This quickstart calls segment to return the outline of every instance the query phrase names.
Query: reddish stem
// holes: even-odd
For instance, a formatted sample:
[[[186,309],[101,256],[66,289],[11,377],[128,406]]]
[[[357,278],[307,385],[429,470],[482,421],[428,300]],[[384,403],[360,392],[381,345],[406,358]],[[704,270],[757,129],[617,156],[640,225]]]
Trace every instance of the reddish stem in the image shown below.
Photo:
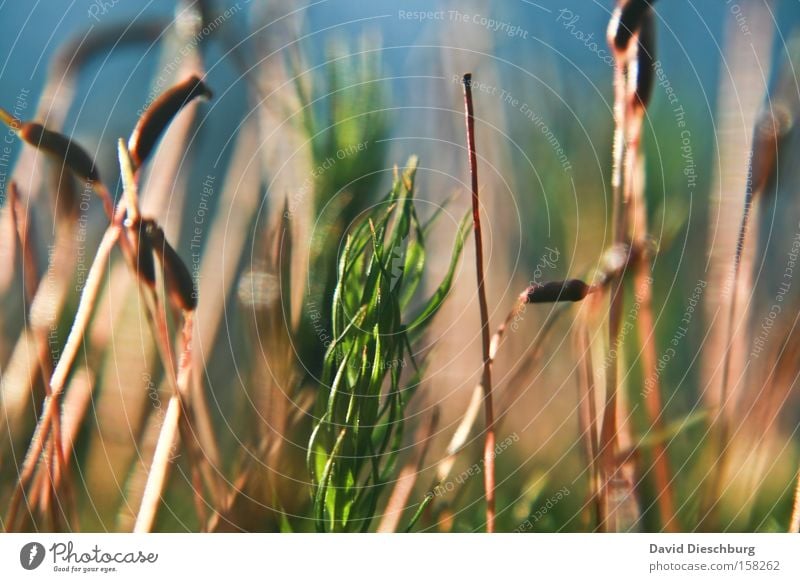
[[[495,486],[494,450],[495,446],[495,423],[492,396],[490,337],[489,319],[485,288],[483,249],[478,186],[477,156],[475,142],[473,102],[471,88],[471,74],[467,73],[463,78],[466,118],[466,125],[471,181],[472,203],[476,256],[477,290],[480,310],[483,360],[482,387],[483,385],[486,429],[484,452],[484,481],[486,504],[486,526],[488,534],[494,532],[495,504],[494,490]]]

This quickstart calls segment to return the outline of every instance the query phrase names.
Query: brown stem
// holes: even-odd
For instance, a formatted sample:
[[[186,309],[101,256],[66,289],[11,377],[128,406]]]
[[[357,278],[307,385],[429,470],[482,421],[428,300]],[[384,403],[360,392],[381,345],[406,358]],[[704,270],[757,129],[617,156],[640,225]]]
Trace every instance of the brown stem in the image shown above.
[[[657,371],[656,335],[652,304],[652,256],[644,248],[648,233],[648,228],[643,178],[635,176],[637,167],[642,167],[643,156],[640,152],[640,142],[645,112],[644,105],[635,92],[627,97],[628,119],[628,147],[626,155],[624,185],[630,192],[628,197],[631,201],[629,222],[633,225],[634,253],[634,294],[641,307],[636,321],[641,345],[643,377],[650,380],[651,385],[644,393],[645,409],[652,430],[660,434],[663,430],[663,410],[660,380]],[[656,503],[658,507],[662,526],[666,531],[675,532],[679,530],[671,484],[672,476],[665,445],[659,441],[653,447],[653,468],[656,491]],[[645,64],[638,63],[637,68]]]
[[[609,314],[609,363],[606,373],[606,395],[602,420],[598,453],[601,461],[602,481],[599,502],[604,516],[609,516],[609,482],[616,474],[615,461],[618,444],[617,392],[618,374],[618,342],[624,302],[624,270],[612,280],[609,291],[610,295]],[[625,158],[626,64],[623,57],[617,53],[615,61],[614,82],[615,102],[614,106],[615,126],[613,149],[612,187],[613,193],[614,233],[614,243],[625,243],[627,239],[627,206],[626,193],[623,183],[624,174],[623,167]],[[608,523],[601,522],[599,526],[601,530],[607,529]]]
[[[9,197],[8,203],[10,214],[12,231],[16,233],[19,245],[23,269],[25,312],[29,312],[38,284],[36,264],[30,234],[30,223],[22,207],[16,182],[12,180],[8,187]],[[63,461],[61,455],[54,455],[53,448],[61,444],[51,442],[45,459],[48,479],[41,479],[34,494],[38,491],[41,495],[38,503],[43,515],[47,515],[51,510],[52,529],[57,530],[58,516],[55,510],[55,505],[51,505],[51,499],[57,495],[53,486],[57,479],[57,475],[63,468]],[[39,359],[43,377],[48,378],[52,372],[49,351],[45,348],[39,348],[40,352],[47,355]],[[45,394],[50,395],[50,386],[45,382]],[[31,500],[28,506],[35,506],[38,502]],[[37,337],[37,341],[42,342],[42,337]]]
[[[184,324],[181,334],[183,346],[176,377],[176,386],[181,399],[183,410],[180,427],[180,435],[191,463],[191,467],[193,483],[200,485],[194,487],[195,504],[198,509],[198,516],[203,527],[208,523],[208,519],[205,515],[205,507],[207,503],[203,498],[202,492],[204,484],[215,507],[223,496],[224,492],[215,472],[201,445],[199,436],[196,431],[197,423],[196,407],[192,395],[193,359],[192,358],[193,312],[184,312]]]
[[[596,394],[591,349],[591,343],[585,314],[581,314],[577,323],[575,335],[578,354],[582,360],[579,369],[579,419],[586,449],[587,463],[589,470],[589,500],[595,508],[596,523],[600,524],[606,522],[600,502],[599,489],[599,455],[598,432],[597,428],[598,414],[596,407]]]
[[[149,315],[148,320],[152,329],[157,349],[163,362],[166,375],[174,394],[179,397],[180,410],[176,420],[183,442],[191,459],[192,483],[195,505],[200,523],[205,524],[208,520],[205,512],[200,473],[201,469],[209,469],[203,471],[210,491],[215,492],[213,473],[204,458],[192,430],[193,413],[189,400],[189,391],[191,379],[191,350],[193,319],[191,311],[183,311],[182,349],[180,360],[175,364],[169,333],[166,303],[161,301],[153,286],[155,282],[154,273],[142,278],[141,264],[136,264],[142,257],[140,245],[145,241],[138,236],[138,230],[141,219],[139,208],[138,181],[133,159],[124,142],[121,138],[118,142],[118,155],[124,188],[123,202],[129,222],[135,226],[127,230],[132,240],[122,237],[121,246],[132,272],[138,279],[145,296],[145,302]],[[176,265],[165,265],[162,257],[162,282],[169,288],[170,275]],[[155,515],[155,508],[146,508],[141,525],[152,527],[152,521]],[[161,482],[153,486],[164,487],[167,468],[155,468],[162,471]],[[154,249],[147,248],[146,252],[151,260]],[[156,455],[153,462],[163,462],[160,456]],[[173,429],[165,424],[162,429],[168,432]],[[153,221],[147,220],[160,231],[160,227]],[[162,246],[169,247],[168,243],[162,238]],[[164,439],[169,438],[169,434],[165,434]]]
[[[657,360],[655,339],[655,328],[652,311],[652,299],[651,266],[648,258],[642,257],[637,260],[634,278],[641,306],[638,321],[638,326],[642,344],[642,365],[645,379],[649,379],[651,385],[645,389],[645,407],[651,427],[658,434],[663,433],[663,410],[660,379],[657,370]],[[671,485],[672,475],[666,449],[663,442],[659,441],[653,445],[653,467],[656,490],[656,498],[662,525],[665,530],[672,533],[680,531],[680,526],[676,516],[673,491]]]
[[[463,80],[466,117],[466,125],[471,182],[472,202],[476,257],[477,289],[480,312],[483,359],[482,386],[483,386],[486,430],[484,452],[484,481],[486,504],[486,526],[488,534],[494,532],[495,506],[495,474],[494,459],[495,437],[495,423],[492,398],[490,339],[489,319],[485,288],[483,249],[478,182],[477,156],[475,144],[473,101],[471,87],[471,74],[464,74]]]
[[[174,458],[171,453],[179,434],[192,460],[191,465],[194,501],[200,523],[207,523],[204,507],[206,502],[202,498],[202,490],[199,469],[204,466],[202,455],[191,427],[191,407],[189,401],[189,393],[192,367],[191,344],[193,322],[192,313],[185,313],[182,334],[182,351],[177,367],[177,372],[167,371],[173,389],[173,394],[162,426],[134,528],[134,532],[144,532],[151,531],[166,482],[171,462]],[[165,321],[159,318],[160,324],[156,324],[156,336],[166,365],[172,360],[169,344],[165,337]],[[214,482],[208,482],[209,475],[205,474],[206,484],[213,493],[214,489]],[[167,370],[176,370],[172,366]]]
[[[9,205],[12,228],[17,234],[23,266],[25,289],[25,312],[30,311],[40,283],[31,232],[32,222],[23,208],[16,182],[12,180],[9,185]],[[59,499],[58,485],[62,480],[62,476],[68,473],[65,457],[58,453],[62,450],[60,429],[56,426],[53,441],[49,446],[45,459],[48,479],[39,479],[34,486],[31,499],[38,498],[37,492],[41,494],[40,507],[44,515],[52,510],[53,529],[58,521],[55,508],[50,504],[53,498]],[[47,337],[37,333],[35,337],[38,346],[36,359],[40,362],[41,376],[48,379],[52,373],[52,362]],[[68,483],[64,483],[64,501],[73,515],[77,512],[73,504],[74,498]],[[46,397],[51,393],[49,384],[44,382]],[[35,506],[37,501],[30,501],[29,506]],[[59,422],[58,415],[54,421]]]
[[[38,275],[38,263],[31,233],[33,222],[28,217],[22,206],[16,181],[10,181],[8,188],[8,202],[12,224],[12,228],[17,234],[22,263],[24,267],[24,275],[23,280],[25,287],[25,309],[27,313],[33,301],[40,282]]]
[[[800,471],[798,471],[797,479],[794,497],[793,508],[788,533],[800,533]]]
[[[27,452],[10,502],[4,528],[9,532],[13,528],[26,487],[35,474],[38,461],[50,439],[54,437],[56,446],[47,448],[46,463],[53,463],[49,452],[54,451],[58,458],[65,463],[59,426],[60,422],[61,400],[68,377],[81,346],[99,294],[107,263],[111,253],[118,240],[127,241],[121,236],[125,207],[122,202],[114,212],[109,206],[110,196],[103,183],[97,183],[96,187],[104,200],[104,206],[109,216],[110,223],[99,245],[87,276],[73,323],[62,353],[50,379],[41,414]],[[57,488],[63,473],[51,474],[50,482]],[[57,434],[53,435],[54,428]]]
[[[83,338],[89,323],[101,286],[111,251],[120,235],[121,230],[119,224],[112,224],[106,231],[101,241],[88,274],[73,323],[63,351],[50,380],[50,393],[45,399],[42,412],[29,448],[25,457],[16,487],[12,497],[6,519],[6,527],[9,531],[13,527],[25,487],[33,475],[38,461],[60,409],[60,402],[68,374],[83,342]]]

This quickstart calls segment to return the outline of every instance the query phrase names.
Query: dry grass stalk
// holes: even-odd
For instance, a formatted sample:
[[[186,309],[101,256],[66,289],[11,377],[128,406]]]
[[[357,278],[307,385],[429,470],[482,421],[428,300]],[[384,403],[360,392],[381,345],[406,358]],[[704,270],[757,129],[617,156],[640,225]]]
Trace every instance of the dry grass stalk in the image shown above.
[[[172,458],[172,451],[177,441],[181,412],[180,396],[173,394],[169,401],[146,483],[143,496],[133,529],[134,533],[151,532],[164,488],[166,484],[168,471]]]
[[[135,264],[131,246],[121,226],[126,209],[121,206],[113,216],[110,195],[101,181],[91,157],[70,139],[37,123],[24,123],[0,109],[0,120],[10,124],[22,139],[51,155],[77,176],[89,182],[103,201],[111,222],[98,249],[82,291],[78,309],[67,342],[49,383],[45,383],[47,395],[9,507],[9,519],[3,524],[5,528],[14,528],[21,499],[30,480],[35,475],[42,452],[49,479],[44,479],[44,473],[40,471],[32,488],[31,499],[38,502],[44,513],[50,513],[53,529],[60,529],[55,501],[58,495],[59,482],[69,492],[70,481],[66,473],[63,458],[72,447],[61,442],[62,432],[60,411],[66,382],[83,339],[101,286],[103,271],[110,258],[111,249],[118,241],[129,264]],[[58,76],[59,86],[86,60],[100,49],[123,42],[151,40],[163,26],[154,27],[149,23],[145,26],[128,26],[109,35],[105,27],[99,35],[88,35],[75,45],[69,45],[67,57],[62,50],[55,61],[51,77]],[[193,307],[194,294],[186,295],[187,272],[172,248],[165,243],[162,250],[162,259],[168,266],[168,284],[172,298],[185,307]],[[52,108],[58,115],[54,116],[53,123],[57,126],[65,113],[63,95],[57,95],[52,83],[47,85],[39,107],[46,105],[48,120]],[[37,347],[37,362],[41,362],[44,377],[51,377],[47,365],[49,353],[47,342],[41,340],[43,327],[34,325],[30,333],[26,331],[22,340],[33,337]],[[23,240],[30,236],[28,225],[20,222],[18,208],[13,208],[15,219]],[[34,284],[27,284],[32,313],[37,309],[38,292],[33,297]],[[129,217],[136,221],[138,205],[128,201]],[[36,276],[29,256],[26,265],[26,277]],[[179,374],[187,387],[192,374]],[[67,277],[51,277],[62,282],[65,289],[68,283]],[[32,386],[36,379],[29,373],[29,381],[23,385]],[[190,370],[188,356],[183,358],[185,369]],[[49,302],[58,310],[63,302]],[[70,93],[73,85],[68,82],[65,86]],[[190,337],[184,341],[188,349]],[[131,192],[129,182],[125,191]],[[204,88],[199,94],[208,94]],[[51,318],[59,316],[56,311]]]
[[[12,496],[5,523],[8,530],[13,529],[25,488],[33,475],[39,458],[50,435],[50,431],[60,412],[60,402],[69,372],[79,351],[99,293],[111,252],[122,232],[119,223],[109,226],[101,241],[88,274],[76,314],[61,356],[50,380],[50,393],[45,399],[42,412],[29,448],[24,460],[16,488]]]
[[[752,26],[760,30],[761,34],[746,38],[739,34],[735,22],[726,26],[725,63],[735,62],[737,67],[725,67],[725,74],[720,76],[716,109],[720,112],[717,133],[726,136],[720,143],[715,179],[710,191],[718,193],[710,210],[715,219],[709,222],[708,237],[710,244],[708,288],[717,288],[719,293],[707,294],[705,314],[709,329],[703,351],[703,395],[710,412],[708,455],[715,457],[722,448],[717,440],[720,435],[721,407],[725,407],[724,415],[731,415],[733,401],[738,400],[748,364],[751,336],[745,332],[750,310],[748,298],[753,288],[752,274],[755,263],[755,245],[737,248],[742,220],[742,194],[752,182],[750,158],[752,133],[746,129],[756,125],[767,87],[765,72],[772,68],[773,43],[775,30],[773,19],[767,7],[754,4],[749,17]],[[700,495],[701,507],[698,526],[704,529],[718,528],[716,510],[708,511],[719,502],[713,481],[719,478],[724,487],[726,475],[717,476],[718,468],[713,466],[704,471]],[[757,221],[749,227],[748,239],[756,240]],[[728,315],[733,310],[736,329],[731,329]],[[733,273],[737,253],[740,266],[738,276]],[[726,388],[722,387],[725,368],[729,368]],[[790,91],[796,92],[793,72]],[[732,358],[725,363],[729,350]]]
[[[647,108],[653,89],[653,67],[656,59],[655,18],[652,9],[646,9],[640,16],[640,28],[636,45],[635,62],[628,63],[628,69],[636,71],[635,79],[631,80],[628,98],[628,132],[624,182],[630,190],[629,197],[632,201],[629,221],[632,227],[633,245],[637,250],[633,273],[635,294],[641,306],[637,324],[641,345],[641,353],[644,378],[653,382],[645,394],[645,408],[651,429],[657,433],[663,432],[663,411],[661,385],[657,369],[657,349],[655,341],[656,334],[652,302],[652,253],[646,252],[649,234],[644,186],[644,155],[640,147],[642,130]],[[676,519],[674,496],[671,484],[672,476],[666,449],[660,440],[653,448],[653,468],[657,503],[662,527],[667,531],[674,532],[680,529]]]
[[[484,394],[484,404],[486,429],[484,448],[484,484],[486,504],[486,528],[488,533],[494,532],[495,505],[495,476],[494,459],[495,437],[490,348],[490,334],[488,308],[486,297],[483,257],[483,246],[480,216],[480,208],[477,161],[474,126],[474,116],[471,83],[471,74],[464,74],[463,81],[466,116],[466,126],[471,183],[474,233],[475,239],[477,286],[481,323],[481,334],[483,357],[482,385]]]
[[[800,470],[798,473],[795,488],[793,506],[788,533],[800,533]]]
[[[31,389],[37,388],[39,377],[43,378],[43,385],[51,375],[53,366],[48,334],[56,326],[67,300],[71,287],[69,279],[74,270],[76,261],[76,246],[73,234],[72,224],[67,228],[59,228],[56,232],[55,250],[44,274],[30,302],[28,325],[22,332],[16,343],[7,367],[4,371],[3,396],[5,414],[0,417],[0,427],[12,434],[21,430],[22,416],[28,401]],[[25,148],[23,154],[29,151]]]
[[[12,244],[12,249],[18,247],[21,255],[20,259],[23,266],[23,280],[26,305],[26,312],[29,310],[34,298],[40,282],[38,275],[38,264],[34,245],[35,237],[33,233],[33,222],[23,207],[16,181],[10,181],[8,188],[8,196],[9,214],[11,219],[12,229],[18,237],[18,244]]]
[[[127,233],[131,240],[123,239],[126,255],[133,271],[138,274],[142,285],[158,350],[167,372],[167,377],[173,389],[173,399],[177,397],[179,407],[170,413],[172,399],[159,438],[139,511],[142,517],[136,519],[135,531],[148,531],[152,527],[168,472],[171,451],[176,439],[176,431],[180,431],[190,457],[195,505],[201,525],[207,522],[204,506],[200,473],[202,471],[212,492],[216,490],[214,477],[195,439],[191,426],[191,408],[189,394],[191,383],[192,358],[191,354],[193,311],[197,304],[197,296],[192,279],[184,263],[168,242],[160,226],[154,220],[140,218],[135,160],[121,139],[117,145],[125,189],[124,202],[127,208],[128,222]],[[161,301],[162,295],[154,291],[155,278],[150,261],[153,253],[159,258],[161,278],[165,287],[164,297],[168,298],[176,312],[183,315],[182,348],[179,362],[175,362],[170,343],[165,301]]]
[[[639,142],[646,108],[652,92],[653,76],[652,65],[655,59],[655,26],[651,3],[647,0],[625,0],[618,3],[608,27],[608,41],[614,55],[614,111],[615,123],[612,182],[614,209],[614,245],[627,245],[630,250],[629,258],[638,256],[637,283],[649,282],[651,269],[649,259],[640,247],[645,246],[647,232],[645,204],[642,181],[637,182],[635,173],[640,164]],[[612,487],[623,487],[618,496],[628,507],[627,514],[636,513],[631,471],[618,463],[621,429],[618,416],[624,411],[619,392],[619,346],[621,319],[623,314],[625,269],[611,281],[609,312],[609,364],[606,374],[606,397],[600,439],[600,454],[604,482],[600,493],[603,512],[610,524],[601,524],[601,529],[619,527],[609,503]],[[656,453],[656,476],[660,512],[665,526],[670,528],[674,512],[666,454]],[[648,376],[655,364],[654,328],[649,284],[644,290],[643,313],[638,323]],[[650,421],[656,428],[661,416],[660,394],[652,389],[647,398],[647,408]]]
[[[609,344],[609,364],[606,370],[606,390],[600,435],[599,452],[602,481],[600,492],[601,513],[605,518],[600,523],[600,530],[617,528],[616,520],[612,512],[611,504],[612,486],[625,482],[620,475],[621,468],[616,462],[619,445],[619,434],[620,428],[618,419],[620,403],[618,392],[619,359],[618,348],[624,305],[624,271],[611,281],[609,292],[608,340]],[[631,48],[627,42],[621,46],[616,36],[620,30],[630,31],[629,24],[624,28],[620,26],[622,12],[627,4],[621,2],[613,13],[608,31],[609,43],[615,56],[614,79],[614,110],[615,126],[612,150],[613,230],[613,240],[616,245],[628,244],[629,235],[628,228],[630,193],[625,184],[625,162],[627,158],[628,138],[627,133],[629,108],[628,103],[628,81]]]
[[[721,365],[722,373],[720,400],[711,424],[713,445],[716,455],[702,505],[700,527],[704,529],[715,528],[717,519],[717,508],[723,492],[728,460],[730,456],[731,426],[732,419],[730,413],[736,404],[732,395],[733,346],[737,335],[737,309],[743,256],[750,242],[749,231],[752,215],[764,201],[767,188],[775,174],[781,143],[792,126],[792,118],[788,110],[780,106],[762,112],[754,127],[744,204],[734,257],[731,297],[727,316],[729,337]]]
[[[418,429],[416,437],[416,451],[403,467],[398,475],[397,480],[385,507],[383,516],[377,528],[377,533],[391,533],[396,531],[404,511],[408,505],[408,501],[410,497],[418,476],[423,469],[424,462],[432,439],[438,425],[439,413],[438,408],[434,408],[427,421]]]
[[[588,310],[579,315],[574,334],[577,352],[582,362],[579,369],[578,416],[581,433],[584,437],[584,445],[586,453],[589,478],[588,505],[595,508],[595,524],[605,523],[605,517],[599,495],[601,474],[599,464],[599,455],[597,398],[591,352],[591,339],[589,333],[587,318]]]
[[[174,380],[175,386],[159,435],[154,455],[151,464],[133,531],[137,533],[152,531],[157,513],[168,478],[169,468],[174,459],[172,452],[177,444],[179,434],[192,459],[192,479],[196,510],[201,524],[205,524],[207,520],[204,508],[205,501],[201,497],[201,484],[198,471],[202,461],[198,446],[191,428],[189,395],[192,366],[191,348],[192,328],[192,313],[186,311],[182,336],[183,347]]]
[[[148,270],[140,271],[140,259],[143,255],[139,251],[138,229],[140,223],[138,205],[137,185],[131,157],[121,140],[119,146],[119,155],[126,195],[115,212],[112,208],[110,196],[94,167],[94,163],[86,153],[68,139],[37,124],[20,124],[4,111],[0,111],[3,121],[21,129],[19,133],[22,138],[58,158],[77,175],[91,182],[102,198],[111,223],[99,246],[82,293],[78,310],[64,350],[50,381],[43,410],[11,501],[6,526],[13,527],[24,490],[33,475],[39,455],[46,450],[45,463],[50,469],[50,480],[55,494],[63,473],[59,399],[63,393],[65,382],[84,337],[102,282],[102,270],[109,259],[112,248],[118,241],[128,263],[146,285],[152,322],[156,323],[156,339],[166,369],[173,370],[166,322],[157,316],[164,312],[151,288],[153,281]],[[154,223],[148,223],[148,241],[161,260],[168,293],[177,308],[191,311],[196,305],[196,296],[191,278],[185,266]],[[184,340],[187,351],[191,345],[191,317],[185,317],[185,330],[189,334]],[[140,153],[147,153],[154,143],[144,140]],[[50,496],[46,489],[42,495],[44,509],[48,507]],[[122,221],[127,212],[129,221],[126,233],[122,232]],[[182,358],[182,365],[189,371],[191,360],[188,356]],[[176,374],[185,381],[187,391],[190,374],[182,376],[180,368]],[[144,126],[143,133],[151,134],[153,122]],[[179,383],[174,379],[175,393],[179,394]],[[157,122],[165,124],[165,120],[158,118]],[[53,454],[57,462],[53,465]]]
[[[158,156],[152,157],[153,144],[147,148],[151,158],[148,168],[136,166],[136,157],[131,155],[134,174],[141,197],[142,212],[150,216],[160,217],[158,226],[165,232],[165,240],[177,240],[186,197],[174,195],[185,181],[180,170],[186,162],[186,149],[193,135],[199,97],[208,97],[211,91],[199,80],[202,63],[199,55],[193,52],[184,62],[177,76],[186,78],[164,94],[171,97],[166,104],[158,97],[141,116],[147,123],[140,121],[133,133],[157,134],[162,139]],[[193,375],[192,409],[204,456],[209,460],[209,464],[218,465],[220,457],[210,418],[200,375]],[[192,95],[191,102],[175,98],[176,92],[181,93],[186,87]],[[165,112],[169,111],[175,112],[168,129],[161,126]],[[131,135],[129,142],[139,143]]]
[[[446,448],[446,456],[437,463],[436,483],[440,485],[445,482],[460,453],[468,443],[480,410],[483,399],[483,387],[480,383],[475,386],[467,407]],[[537,363],[548,338],[556,323],[559,319],[559,315],[564,313],[568,305],[563,303],[553,316],[546,320],[528,354],[521,366],[512,372],[508,382],[511,387],[502,393],[499,404],[500,410],[507,410],[519,396],[518,388],[524,384],[523,380],[529,376]],[[512,323],[521,313],[527,302],[527,288],[519,297],[503,322],[495,332],[490,341],[490,364],[493,365],[506,332]]]

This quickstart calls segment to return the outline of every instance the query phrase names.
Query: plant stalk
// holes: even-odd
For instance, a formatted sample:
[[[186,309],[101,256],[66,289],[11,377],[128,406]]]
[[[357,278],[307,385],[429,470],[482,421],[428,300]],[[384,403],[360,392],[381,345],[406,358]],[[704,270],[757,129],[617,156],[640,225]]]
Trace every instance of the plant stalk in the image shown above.
[[[486,505],[486,524],[487,534],[495,531],[495,472],[494,459],[495,437],[495,423],[493,406],[490,345],[491,341],[490,334],[488,307],[486,298],[482,233],[480,217],[480,206],[478,180],[477,157],[475,141],[473,98],[471,88],[471,74],[467,73],[463,78],[464,94],[466,114],[466,126],[471,183],[473,220],[475,241],[476,259],[477,289],[481,322],[481,334],[483,359],[482,383],[484,394],[484,405],[486,430],[484,448],[484,482]]]

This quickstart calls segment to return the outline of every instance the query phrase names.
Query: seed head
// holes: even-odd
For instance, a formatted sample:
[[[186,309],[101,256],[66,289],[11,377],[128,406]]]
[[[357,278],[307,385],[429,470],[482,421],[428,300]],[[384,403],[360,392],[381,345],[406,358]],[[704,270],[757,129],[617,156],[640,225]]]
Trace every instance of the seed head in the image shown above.
[[[174,249],[168,242],[161,227],[152,219],[143,219],[142,239],[148,239],[148,243],[159,259],[163,269],[165,285],[168,297],[174,306],[185,311],[193,311],[197,306],[198,297],[191,274],[183,261]]]
[[[758,118],[753,132],[750,185],[749,192],[756,196],[765,189],[769,181],[776,171],[778,152],[785,137],[792,129],[794,120],[791,112],[782,102],[775,102]]]
[[[577,278],[564,281],[557,281],[531,285],[523,293],[523,302],[532,304],[541,303],[566,302],[576,302],[585,298],[588,294],[592,292],[593,288]]]
[[[152,152],[161,136],[173,119],[183,107],[196,98],[201,97],[208,99],[212,98],[212,92],[198,76],[193,75],[184,81],[174,86],[157,98],[146,110],[139,119],[129,139],[128,148],[136,168],[140,167]]]
[[[62,163],[81,179],[95,183],[100,183],[100,176],[92,159],[83,148],[64,135],[47,129],[39,123],[30,122],[22,124],[19,130],[19,135],[24,141],[62,161]]]
[[[129,228],[137,242],[137,262],[136,267],[137,273],[140,279],[151,288],[155,287],[156,277],[155,264],[153,255],[154,251],[151,241],[151,237],[146,234],[147,225],[145,220],[141,220],[137,223],[132,225]]]
[[[646,110],[652,95],[654,83],[654,65],[656,57],[656,34],[655,17],[652,10],[647,10],[642,19],[637,46],[636,75],[634,106]]]
[[[612,14],[607,33],[609,43],[617,52],[625,52],[629,48],[631,40],[639,31],[646,13],[650,11],[651,7],[655,0],[625,0],[620,2]]]

